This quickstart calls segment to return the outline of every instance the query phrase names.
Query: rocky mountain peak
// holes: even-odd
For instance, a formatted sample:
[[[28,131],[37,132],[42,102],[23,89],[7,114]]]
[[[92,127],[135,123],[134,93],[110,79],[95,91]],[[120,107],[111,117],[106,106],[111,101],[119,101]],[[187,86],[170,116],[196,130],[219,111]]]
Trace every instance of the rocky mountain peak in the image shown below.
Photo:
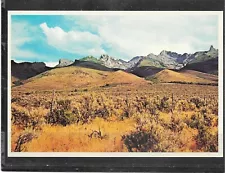
[[[62,58],[63,59],[59,59],[59,65],[58,63],[57,67],[64,67],[72,64],[73,62],[74,61],[70,60]]]
[[[210,52],[215,51],[217,50],[212,46],[214,45],[211,45],[209,50]]]
[[[107,67],[112,68],[116,68],[125,69],[128,67],[126,66],[127,64],[128,63],[122,60],[118,60],[106,54],[104,54],[100,56],[99,60]]]
[[[170,58],[176,58],[180,56],[183,56],[175,52],[163,50],[159,55],[160,56],[166,56]]]
[[[152,53],[151,53],[146,56],[148,57],[153,56],[157,56]]]
[[[166,50],[162,50],[164,51],[161,51],[159,55],[163,56],[167,55],[167,51]]]
[[[110,56],[106,54],[102,54],[100,57],[100,60],[105,60],[109,61],[113,59],[115,59]]]

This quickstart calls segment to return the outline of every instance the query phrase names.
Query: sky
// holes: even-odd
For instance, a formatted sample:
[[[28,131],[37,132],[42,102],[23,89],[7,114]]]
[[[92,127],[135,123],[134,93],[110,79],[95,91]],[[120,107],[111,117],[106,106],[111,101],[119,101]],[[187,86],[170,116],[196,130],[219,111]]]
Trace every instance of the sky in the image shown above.
[[[218,49],[218,15],[194,15],[182,14],[182,15],[163,13],[158,14],[148,13],[142,14],[133,12],[131,15],[101,15],[103,14],[92,15],[11,15],[11,58],[17,62],[21,62],[25,61],[32,62],[44,62],[49,66],[55,66],[60,58],[74,60],[90,55],[99,58],[101,54],[107,54],[118,59],[129,60],[136,56],[143,56],[152,53],[157,55],[163,50],[173,51],[179,53],[192,53],[203,50],[208,50],[211,45]]]

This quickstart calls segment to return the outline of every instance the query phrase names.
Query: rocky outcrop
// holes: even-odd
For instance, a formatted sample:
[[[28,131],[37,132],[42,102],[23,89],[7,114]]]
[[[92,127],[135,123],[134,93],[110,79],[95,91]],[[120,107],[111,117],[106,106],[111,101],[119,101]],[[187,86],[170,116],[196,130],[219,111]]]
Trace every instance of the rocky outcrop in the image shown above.
[[[59,63],[56,67],[65,67],[71,65],[73,63],[75,63],[71,60],[65,59],[61,59],[60,58]]]
[[[114,68],[123,69],[127,69],[129,66],[129,64],[125,61],[118,59],[120,60],[115,59],[112,57],[108,55],[104,54],[102,55],[101,55],[99,59],[102,63],[104,65],[109,68]]]

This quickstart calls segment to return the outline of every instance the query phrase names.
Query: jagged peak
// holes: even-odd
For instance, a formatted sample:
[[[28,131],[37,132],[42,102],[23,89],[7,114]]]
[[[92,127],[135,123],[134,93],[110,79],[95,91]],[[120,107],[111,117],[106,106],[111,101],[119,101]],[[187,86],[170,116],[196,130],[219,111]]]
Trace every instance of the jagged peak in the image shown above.
[[[106,59],[104,60],[114,61],[118,61],[118,59],[111,56],[107,54],[102,54],[99,59],[101,60]]]
[[[159,55],[163,55],[167,54],[168,51],[164,50],[162,50]]]
[[[68,59],[62,58],[59,59],[59,64],[55,67],[62,67],[70,65],[75,62],[73,61]]]
[[[157,56],[155,54],[151,53],[147,55],[147,57],[152,56]]]
[[[107,54],[102,54],[101,57],[109,57],[109,55]]]
[[[60,58],[59,61],[59,63],[66,62],[71,62],[73,61],[65,58]]]
[[[216,51],[216,49],[212,46],[214,45],[211,45],[209,51]]]
[[[102,58],[113,58],[107,54],[103,54],[99,57]]]

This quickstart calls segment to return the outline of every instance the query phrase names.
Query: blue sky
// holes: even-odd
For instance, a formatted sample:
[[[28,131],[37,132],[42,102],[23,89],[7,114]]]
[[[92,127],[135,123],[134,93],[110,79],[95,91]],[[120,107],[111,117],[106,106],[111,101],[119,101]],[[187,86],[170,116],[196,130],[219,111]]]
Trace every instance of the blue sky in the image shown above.
[[[37,62],[41,61],[50,66],[54,66],[60,58],[65,58],[73,60],[81,58],[85,56],[92,55],[98,58],[102,54],[108,54],[116,58],[121,59],[128,60],[138,55],[146,55],[150,53],[158,54],[163,50],[175,51],[179,53],[193,53],[202,50],[208,50],[211,45],[218,47],[218,15],[193,15],[157,14],[137,14],[133,13],[132,15],[48,15],[11,15],[11,58],[18,62],[24,61]]]

